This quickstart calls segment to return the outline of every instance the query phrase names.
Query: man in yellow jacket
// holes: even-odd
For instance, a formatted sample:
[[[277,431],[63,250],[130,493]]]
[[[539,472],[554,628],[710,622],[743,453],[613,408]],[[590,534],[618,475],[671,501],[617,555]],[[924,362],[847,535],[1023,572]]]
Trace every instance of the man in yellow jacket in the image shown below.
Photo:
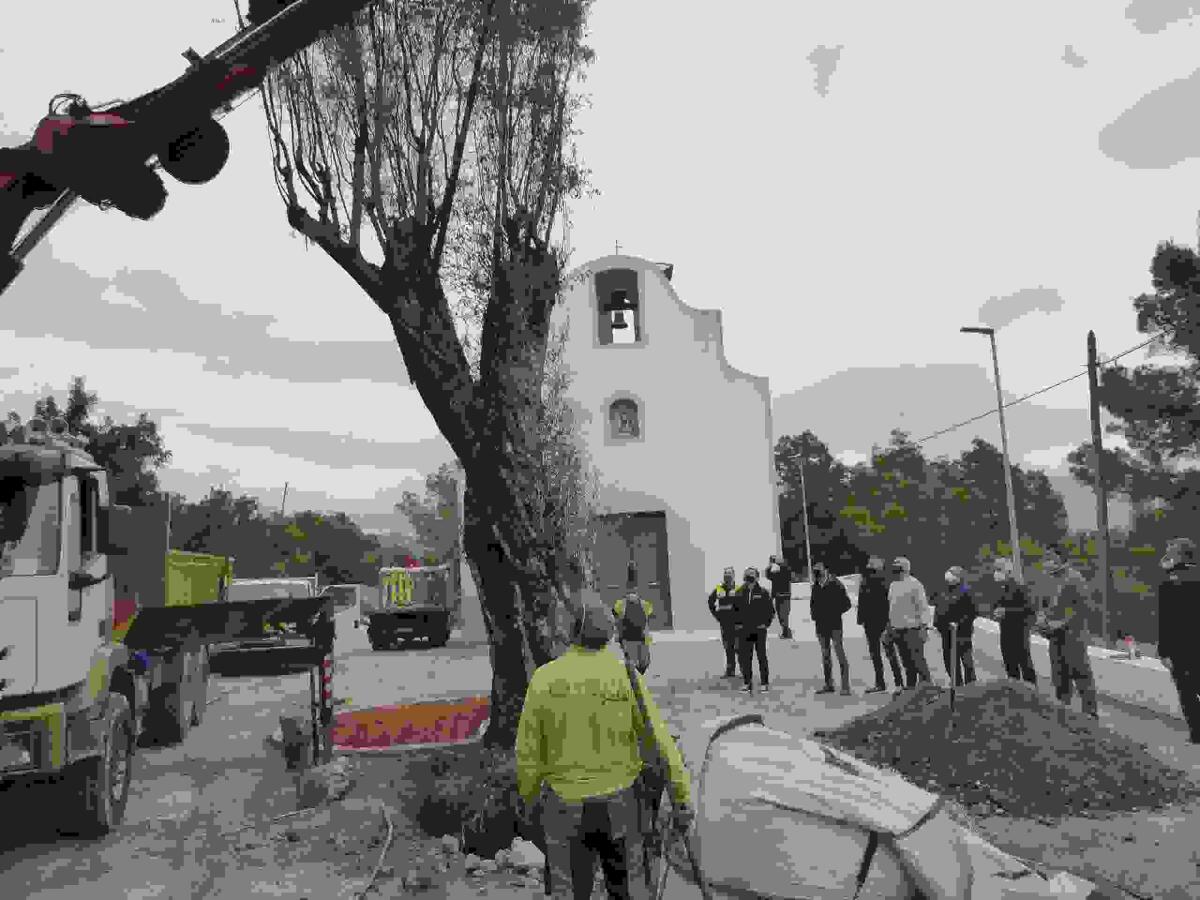
[[[542,796],[542,823],[546,837],[550,897],[587,899],[591,897],[597,861],[601,861],[610,897],[642,898],[649,892],[642,850],[635,782],[644,767],[639,741],[645,726],[624,662],[608,648],[616,625],[612,613],[603,607],[587,606],[576,629],[575,644],[559,658],[538,668],[532,676],[519,724],[516,751],[518,792],[529,808]],[[637,683],[650,721],[650,734],[666,762],[678,813],[676,827],[685,828],[690,820],[690,781],[681,756],[641,676]]]

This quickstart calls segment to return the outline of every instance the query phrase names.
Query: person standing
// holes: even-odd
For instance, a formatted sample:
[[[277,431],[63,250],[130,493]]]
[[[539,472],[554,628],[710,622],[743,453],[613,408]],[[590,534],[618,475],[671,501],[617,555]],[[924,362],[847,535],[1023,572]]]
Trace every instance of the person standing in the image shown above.
[[[619,598],[614,605],[614,612],[618,625],[618,640],[624,652],[628,654],[639,673],[644,674],[648,669],[650,662],[648,623],[653,613],[653,606],[650,600],[641,598],[635,587],[631,585],[624,597]]]
[[[740,635],[740,667],[744,683],[743,692],[753,693],[752,664],[756,654],[763,691],[769,690],[769,668],[767,654],[767,632],[775,614],[770,594],[759,582],[759,572],[755,567],[745,569],[743,584],[739,590],[738,600]]]
[[[710,612],[718,622],[725,654],[725,678],[736,678],[736,669],[739,650],[738,645],[738,589],[734,567],[725,567],[723,574],[723,579],[709,595],[708,600]]]
[[[888,629],[888,585],[884,572],[884,560],[878,557],[871,557],[868,561],[866,572],[860,585],[858,599],[857,622],[863,627],[875,674],[875,686],[867,689],[867,693],[881,692],[886,690],[882,657],[886,653],[896,688],[904,687],[904,679],[896,648]]]
[[[655,743],[664,757],[676,805],[675,827],[685,830],[691,819],[690,780],[678,748],[640,674],[636,683],[650,721],[644,722],[627,668],[608,648],[616,624],[610,610],[590,603],[577,621],[574,644],[559,658],[537,668],[530,681],[519,721],[516,745],[516,783],[527,821],[532,821],[531,809],[541,796],[541,823],[545,832],[548,869],[547,895],[561,899],[587,900],[592,896],[597,862],[601,863],[610,898],[646,897],[648,893],[636,783],[644,765],[639,742],[644,734]]]
[[[1166,575],[1158,590],[1159,657],[1171,675],[1179,695],[1181,709],[1189,728],[1191,744],[1200,744],[1200,656],[1195,643],[1200,635],[1200,571],[1195,564],[1196,544],[1189,538],[1177,538],[1168,543],[1167,552],[1160,563]]]
[[[1030,641],[1032,624],[1035,616],[1035,610],[1028,591],[1015,580],[1013,562],[1008,557],[1000,557],[995,560],[993,577],[1000,586],[1000,596],[993,613],[1000,626],[1000,642],[1002,658],[1008,677],[1023,680],[1030,684],[1036,684],[1036,675],[1032,664]]]
[[[906,688],[913,689],[917,683],[931,681],[924,648],[932,621],[932,616],[925,589],[921,582],[911,575],[911,563],[906,557],[897,557],[892,565],[893,580],[888,589],[889,622],[906,675]]]
[[[1045,553],[1043,567],[1052,580],[1052,591],[1045,608],[1036,614],[1036,628],[1048,640],[1052,679],[1058,699],[1069,706],[1072,698],[1072,682],[1080,694],[1083,713],[1098,719],[1097,695],[1088,651],[1090,643],[1086,617],[1093,606],[1092,591],[1081,574],[1070,563],[1066,551],[1055,543]]]
[[[939,595],[935,605],[934,625],[941,637],[944,662],[948,675],[957,686],[976,681],[973,655],[973,624],[977,614],[977,609],[969,588],[965,582],[965,573],[961,566],[952,566],[945,574],[946,590]]]
[[[849,672],[843,641],[842,616],[853,606],[843,583],[832,574],[824,563],[818,562],[812,567],[815,578],[810,603],[810,610],[821,649],[824,679],[824,687],[816,693],[825,694],[833,692],[831,649],[837,653],[843,695],[850,695]]]
[[[766,574],[771,586],[771,591],[778,620],[781,626],[781,639],[793,639],[793,634],[789,626],[791,602],[791,588],[792,574],[789,566],[776,555],[771,555],[766,570]]]

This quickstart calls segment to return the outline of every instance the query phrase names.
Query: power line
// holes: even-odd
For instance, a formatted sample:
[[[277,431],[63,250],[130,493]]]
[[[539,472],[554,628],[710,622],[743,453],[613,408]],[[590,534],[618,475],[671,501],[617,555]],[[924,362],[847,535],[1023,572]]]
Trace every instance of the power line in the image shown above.
[[[971,424],[998,413],[998,409],[992,409],[978,415],[935,432],[911,443],[918,445]],[[1034,397],[1087,375],[1086,370],[1009,402],[1003,404],[1003,408],[1007,409]],[[1161,333],[1101,363],[1101,367],[1108,367],[1117,360],[1147,346],[1162,338]]]

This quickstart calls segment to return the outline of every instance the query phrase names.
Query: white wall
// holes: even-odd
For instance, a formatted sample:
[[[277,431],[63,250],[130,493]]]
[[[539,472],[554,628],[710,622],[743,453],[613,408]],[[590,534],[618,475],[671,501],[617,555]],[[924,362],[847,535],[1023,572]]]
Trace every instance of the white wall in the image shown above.
[[[577,412],[587,453],[601,480],[601,512],[666,511],[674,627],[686,629],[711,625],[705,598],[726,565],[763,567],[779,546],[768,380],[734,370],[724,359],[719,311],[693,310],[680,300],[656,263],[632,257],[610,256],[585,265],[570,282],[563,304],[555,310],[555,322],[570,321],[566,360],[573,380],[568,393]],[[610,269],[637,270],[642,320],[642,340],[636,345],[600,345],[596,329],[598,301],[593,273]],[[634,398],[640,405],[642,436],[622,444],[609,439],[608,406],[615,397]]]

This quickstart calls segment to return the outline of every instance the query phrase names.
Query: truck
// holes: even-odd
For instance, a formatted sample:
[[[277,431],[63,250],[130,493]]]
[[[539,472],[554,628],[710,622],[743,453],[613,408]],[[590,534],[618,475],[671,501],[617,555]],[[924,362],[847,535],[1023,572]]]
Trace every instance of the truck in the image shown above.
[[[108,563],[114,589],[112,640],[122,646],[142,609],[173,609],[222,600],[233,575],[233,558],[169,549],[169,506],[156,496],[146,504],[128,508],[129,541],[124,554],[112,556]],[[171,743],[185,740],[191,728],[200,725],[207,707],[209,682],[209,647],[195,636],[177,645],[142,648],[136,652],[139,663],[135,670],[135,734],[139,744],[152,742]]]
[[[425,639],[431,647],[442,647],[448,642],[453,624],[459,612],[457,584],[452,564],[428,566],[385,567],[380,569],[378,590],[365,593],[359,617],[355,622],[355,627],[366,625],[368,639],[373,650],[392,649],[406,646],[414,639]]]
[[[121,824],[128,799],[137,745],[160,727],[177,738],[202,718],[209,675],[225,668],[235,675],[272,675],[309,672],[315,760],[329,756],[328,731],[332,723],[333,600],[312,597],[219,602],[230,581],[232,561],[217,556],[166,552],[166,527],[158,528],[158,513],[112,503],[107,473],[62,420],[35,419],[14,428],[0,423],[0,787],[18,783],[61,787],[65,794],[55,805],[62,832],[99,837]],[[286,643],[257,654],[243,643],[261,634],[264,622],[293,624],[295,630]]]

